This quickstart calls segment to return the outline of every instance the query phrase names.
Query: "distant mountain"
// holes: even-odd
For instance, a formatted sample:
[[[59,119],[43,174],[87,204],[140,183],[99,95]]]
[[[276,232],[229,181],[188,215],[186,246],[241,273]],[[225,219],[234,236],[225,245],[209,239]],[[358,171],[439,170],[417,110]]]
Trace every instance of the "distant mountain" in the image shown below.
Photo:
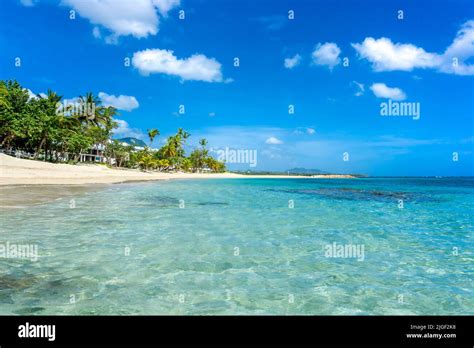
[[[285,172],[289,172],[291,174],[324,174],[325,172],[318,169],[297,168],[291,168],[293,169],[289,169]]]
[[[145,142],[137,138],[131,137],[124,137],[126,138],[115,139],[121,142],[124,142],[130,145],[134,146],[143,147],[147,146]]]

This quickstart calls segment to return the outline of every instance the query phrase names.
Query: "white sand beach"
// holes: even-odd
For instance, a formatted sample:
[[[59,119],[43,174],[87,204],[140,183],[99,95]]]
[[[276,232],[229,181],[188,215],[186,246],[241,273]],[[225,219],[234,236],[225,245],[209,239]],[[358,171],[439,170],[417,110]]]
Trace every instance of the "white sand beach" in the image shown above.
[[[96,184],[106,184],[139,181],[164,180],[174,179],[231,178],[311,178],[354,178],[350,175],[323,175],[303,176],[281,175],[246,175],[231,173],[177,173],[145,172],[137,170],[127,169],[115,169],[109,168],[103,165],[85,164],[72,165],[68,164],[60,164],[15,158],[4,154],[0,154],[0,185],[73,185]]]

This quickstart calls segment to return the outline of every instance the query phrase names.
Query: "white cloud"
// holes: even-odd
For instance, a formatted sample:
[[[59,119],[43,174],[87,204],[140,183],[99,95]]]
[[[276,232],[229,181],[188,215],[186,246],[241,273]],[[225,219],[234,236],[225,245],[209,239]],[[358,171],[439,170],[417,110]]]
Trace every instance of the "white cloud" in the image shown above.
[[[293,132],[293,134],[300,135],[305,135],[303,134],[312,135],[316,133],[316,131],[314,128],[308,127],[297,127]]]
[[[356,50],[360,57],[371,61],[374,71],[388,71],[397,70],[410,71],[415,68],[426,68],[433,67],[439,64],[437,55],[426,52],[422,49],[411,44],[402,44],[398,43],[394,44],[390,39],[386,38],[375,39],[371,37],[367,37],[361,44],[357,43],[352,45]]]
[[[406,99],[406,95],[401,89],[397,88],[388,87],[386,84],[382,83],[374,83],[370,88],[373,92],[375,96],[379,98],[383,98],[395,100],[402,100]]]
[[[325,44],[318,43],[312,53],[313,63],[319,65],[327,66],[331,69],[340,63],[340,59],[339,56],[341,52],[337,44],[333,43],[323,43]]]
[[[265,149],[260,151],[260,154],[272,160],[278,159],[282,159],[283,158],[281,154],[277,152],[280,151],[276,148],[271,148],[273,149]]]
[[[111,95],[107,95],[109,94],[100,91],[98,95],[104,106],[111,106],[119,110],[131,111],[134,109],[139,107],[139,104],[137,100],[134,96],[118,95],[120,96]]]
[[[283,141],[282,141],[275,137],[268,137],[270,138],[266,139],[265,143],[267,144],[274,145],[278,145],[283,144]]]
[[[152,0],[154,6],[158,8],[159,12],[164,16],[166,16],[169,11],[176,7],[180,5],[180,0]]]
[[[410,147],[428,145],[441,144],[443,141],[440,139],[424,139],[404,138],[392,135],[383,135],[378,137],[379,139],[368,142],[375,147]]]
[[[206,138],[211,146],[241,148],[259,148],[264,147],[267,139],[274,137],[281,139],[286,136],[290,136],[287,131],[281,128],[271,127],[253,127],[231,126],[223,126],[219,127],[215,127],[194,129],[189,129],[193,139],[197,140],[202,138]]]
[[[29,100],[33,99],[37,99],[38,98],[36,94],[29,89],[28,88],[24,88],[24,90],[28,92],[29,98]]]
[[[23,6],[28,7],[36,6],[35,5],[35,1],[31,0],[20,0],[20,2]]]
[[[291,69],[295,67],[299,64],[301,60],[301,56],[298,54],[297,54],[291,58],[285,58],[284,62],[284,66],[289,69]]]
[[[316,133],[316,131],[314,128],[310,127],[298,127],[291,133],[298,135],[302,135],[306,134],[308,135],[312,135]]]
[[[385,163],[399,156],[402,160],[407,153],[419,151],[420,147],[427,147],[424,153],[432,156],[429,158],[436,158],[438,152],[433,147],[445,142],[453,141],[448,139],[431,139],[401,138],[395,135],[378,135],[357,137],[353,134],[342,132],[327,133],[317,130],[318,136],[303,136],[307,127],[294,128],[222,126],[208,128],[190,129],[194,141],[203,138],[208,139],[210,147],[214,149],[241,149],[256,150],[258,154],[258,169],[285,171],[294,167],[318,168],[324,171],[335,173],[363,173],[377,175],[393,175],[394,170],[398,175],[427,175],[420,172],[407,172],[406,166],[379,166],[374,170],[374,163]],[[281,139],[285,139],[284,145],[265,145],[265,140],[272,136]],[[351,167],[347,168],[347,162],[341,161],[341,154],[347,151],[351,152]],[[249,165],[229,164],[229,168],[247,170]],[[452,144],[459,144],[458,140]],[[366,90],[370,90],[367,85]]]
[[[29,100],[34,99],[39,99],[40,97],[43,98],[47,98],[47,94],[45,93],[35,93],[29,89],[28,88],[24,88],[24,90],[28,92],[29,98]]]
[[[93,36],[96,38],[100,38],[102,37],[99,27],[98,28],[97,26],[93,28]]]
[[[89,1],[79,0],[62,0],[62,4],[72,7],[81,16],[88,19],[93,24],[102,26],[110,31],[111,35],[106,37],[106,42],[113,43],[117,41],[118,37],[123,36],[131,35],[137,38],[143,38],[149,35],[157,35],[159,28],[159,17],[157,12],[164,16],[173,8],[180,4],[180,0],[136,0],[132,1],[126,0],[93,0]]]
[[[470,20],[463,24],[461,28],[457,33],[451,45],[448,46],[443,54],[427,52],[423,48],[410,44],[394,43],[388,38],[383,38],[375,39],[371,37],[365,38],[363,42],[352,44],[361,59],[366,59],[373,64],[372,66],[375,71],[393,71],[397,70],[406,71],[411,71],[417,68],[421,68],[425,69],[430,68],[446,73],[450,73],[460,75],[474,75],[474,65],[465,64],[467,60],[474,56],[474,20]]]
[[[127,122],[124,120],[116,119],[114,120],[118,123],[118,127],[115,129],[113,131],[114,136],[118,138],[129,137],[134,137],[139,139],[143,139],[146,138],[146,137],[143,131],[139,129],[133,128],[131,128]]]
[[[209,82],[224,82],[221,70],[221,64],[213,58],[208,58],[202,54],[195,54],[190,57],[182,59],[177,58],[171,50],[155,49],[146,49],[146,50],[135,52],[132,59],[133,66],[139,70],[141,74],[146,76],[153,73],[160,73],[182,77],[183,80],[193,80]]]
[[[364,84],[360,83],[356,81],[353,81],[353,82],[357,87],[357,93],[356,91],[355,96],[362,96],[364,94],[365,90]]]
[[[469,20],[461,27],[451,45],[447,47],[443,55],[443,63],[440,67],[440,71],[447,73],[453,73],[459,75],[474,75],[474,64],[469,65],[464,62],[474,56],[474,20]],[[453,59],[457,59],[457,64],[452,64],[456,61]]]
[[[82,102],[81,101],[79,97],[73,97],[75,98],[66,99],[68,98],[63,99],[62,102],[63,104],[67,105],[74,104]]]

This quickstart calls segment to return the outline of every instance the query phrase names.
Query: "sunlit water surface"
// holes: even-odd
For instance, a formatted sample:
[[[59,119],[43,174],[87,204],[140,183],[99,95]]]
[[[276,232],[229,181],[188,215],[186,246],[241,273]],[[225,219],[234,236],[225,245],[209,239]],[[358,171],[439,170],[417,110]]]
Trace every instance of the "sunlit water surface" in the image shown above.
[[[376,179],[245,179],[191,180],[113,185],[73,194],[74,205],[67,196],[50,202],[12,209],[0,209],[0,243],[38,245],[39,260],[35,262],[28,259],[0,258],[0,314],[302,314],[306,315],[333,314],[365,315],[386,314],[474,314],[473,197],[474,179],[435,179],[380,178]],[[327,244],[355,244],[364,247],[364,257],[329,258],[325,253]],[[62,187],[49,187],[57,192]]]

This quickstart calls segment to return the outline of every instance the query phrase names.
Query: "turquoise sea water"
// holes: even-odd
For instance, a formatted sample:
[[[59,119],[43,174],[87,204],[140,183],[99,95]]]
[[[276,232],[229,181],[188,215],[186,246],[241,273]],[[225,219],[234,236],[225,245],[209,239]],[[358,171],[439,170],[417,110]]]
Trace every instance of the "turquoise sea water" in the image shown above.
[[[473,230],[474,179],[375,178],[371,179],[237,179],[191,180],[113,185],[74,196],[75,208],[71,208],[69,198],[25,208],[0,210],[0,243],[37,244],[39,257],[37,262],[26,259],[0,258],[0,314],[301,314],[306,315],[339,314],[358,315],[393,314],[474,314],[474,280]],[[363,245],[364,259],[352,257],[326,257],[326,245]]]

